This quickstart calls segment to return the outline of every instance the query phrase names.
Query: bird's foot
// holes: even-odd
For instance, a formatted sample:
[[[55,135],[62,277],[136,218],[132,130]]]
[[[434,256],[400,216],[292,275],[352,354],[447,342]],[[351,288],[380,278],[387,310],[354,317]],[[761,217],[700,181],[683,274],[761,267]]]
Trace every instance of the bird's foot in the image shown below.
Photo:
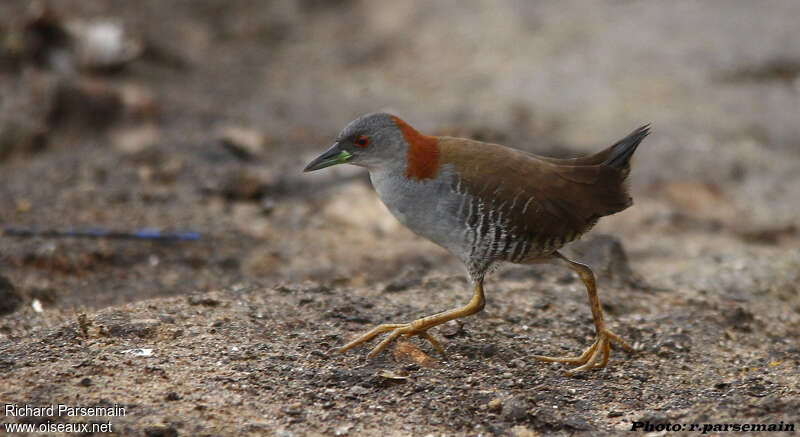
[[[383,324],[374,328],[355,340],[338,349],[337,352],[342,353],[352,348],[368,341],[380,334],[388,332],[391,333],[374,348],[369,353],[366,357],[371,358],[385,349],[389,344],[400,336],[407,338],[414,336],[418,336],[430,342],[432,345],[441,355],[446,357],[444,350],[438,341],[426,331],[431,327],[423,323],[424,319],[420,319],[410,323],[398,324]]]
[[[612,340],[628,351],[633,350],[630,346],[618,336],[607,329],[603,328],[598,333],[596,341],[589,347],[578,357],[553,357],[534,355],[535,360],[547,362],[556,362],[580,365],[580,366],[567,371],[567,375],[571,375],[575,373],[590,370],[594,368],[601,368],[605,367],[609,359],[610,353],[610,345]],[[598,362],[602,355],[602,361]]]

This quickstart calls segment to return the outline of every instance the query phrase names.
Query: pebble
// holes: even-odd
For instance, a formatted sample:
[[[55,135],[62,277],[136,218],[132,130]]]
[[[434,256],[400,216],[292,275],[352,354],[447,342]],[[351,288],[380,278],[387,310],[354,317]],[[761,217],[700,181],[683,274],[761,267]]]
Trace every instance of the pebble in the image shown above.
[[[507,420],[519,421],[525,419],[528,415],[529,403],[521,396],[517,396],[508,399],[503,402],[502,407],[501,415]]]
[[[350,392],[355,395],[363,395],[369,393],[369,390],[359,385],[354,385],[356,386],[351,387]]]
[[[354,425],[351,423],[347,423],[347,424],[340,426],[335,429],[334,434],[337,436],[342,436],[347,435]]]

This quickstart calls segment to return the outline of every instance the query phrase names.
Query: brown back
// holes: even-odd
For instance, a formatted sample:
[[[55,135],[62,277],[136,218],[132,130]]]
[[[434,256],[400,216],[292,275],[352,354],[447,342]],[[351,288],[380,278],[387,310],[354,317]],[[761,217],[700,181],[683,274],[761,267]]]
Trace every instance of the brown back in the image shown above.
[[[592,227],[600,217],[622,211],[632,204],[625,181],[628,168],[619,169],[602,164],[610,153],[613,146],[589,157],[566,160],[541,157],[504,146],[457,138],[438,137],[441,165],[452,164],[457,172],[461,189],[479,198],[499,215],[510,232],[519,238],[523,238],[542,251],[552,251],[575,239]]]

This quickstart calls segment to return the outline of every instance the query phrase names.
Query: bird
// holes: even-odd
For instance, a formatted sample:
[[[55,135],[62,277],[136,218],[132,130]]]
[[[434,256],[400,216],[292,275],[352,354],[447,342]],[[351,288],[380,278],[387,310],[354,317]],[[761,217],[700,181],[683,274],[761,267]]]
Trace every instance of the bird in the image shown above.
[[[570,364],[569,375],[607,366],[612,342],[630,351],[628,344],[606,327],[598,296],[596,277],[589,266],[567,258],[558,250],[591,229],[601,217],[617,213],[632,205],[628,180],[632,156],[641,142],[650,132],[650,125],[644,125],[605,149],[585,157],[562,159],[540,156],[510,147],[468,139],[422,134],[397,116],[386,113],[370,113],[353,120],[338,134],[332,146],[305,166],[304,173],[344,163],[366,168],[378,197],[399,221],[416,233],[445,248],[463,262],[472,283],[473,296],[465,306],[403,323],[381,324],[338,349],[342,353],[383,334],[389,334],[367,354],[371,359],[399,337],[420,336],[445,357],[444,348],[428,331],[435,326],[479,312],[485,308],[484,279],[498,264],[505,262],[524,265],[546,263],[566,266],[578,275],[586,287],[596,335],[595,341],[578,356],[557,357],[534,355],[535,360]]]

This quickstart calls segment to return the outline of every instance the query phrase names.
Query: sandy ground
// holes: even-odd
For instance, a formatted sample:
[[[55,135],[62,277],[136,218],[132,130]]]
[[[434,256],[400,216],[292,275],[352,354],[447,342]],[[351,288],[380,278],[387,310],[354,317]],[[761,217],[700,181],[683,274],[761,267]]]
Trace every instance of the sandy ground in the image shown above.
[[[704,425],[800,424],[800,294],[800,143],[800,44],[800,3],[788,1],[705,3],[690,2],[438,2],[434,4],[384,1],[166,2],[64,1],[43,9],[41,2],[0,2],[0,224],[5,228],[71,229],[82,228],[196,230],[200,240],[179,242],[0,236],[0,405],[124,406],[124,417],[3,416],[2,423],[110,423],[120,435],[599,435],[630,431],[634,423],[686,425],[670,435],[699,435]],[[592,233],[566,250],[599,273],[601,299],[610,327],[635,347],[633,353],[614,349],[608,368],[568,378],[564,366],[533,361],[532,354],[577,354],[594,339],[584,287],[573,273],[555,266],[503,266],[487,280],[487,309],[478,315],[434,329],[448,352],[446,360],[418,338],[398,343],[370,361],[365,347],[336,355],[333,350],[376,324],[407,321],[466,303],[471,293],[462,265],[447,252],[402,227],[379,202],[362,170],[342,167],[303,176],[302,165],[325,148],[341,127],[360,113],[390,109],[424,132],[472,137],[554,156],[576,156],[603,147],[648,121],[654,131],[637,153],[632,178],[635,206],[601,222]],[[91,43],[99,32],[107,45]]]

